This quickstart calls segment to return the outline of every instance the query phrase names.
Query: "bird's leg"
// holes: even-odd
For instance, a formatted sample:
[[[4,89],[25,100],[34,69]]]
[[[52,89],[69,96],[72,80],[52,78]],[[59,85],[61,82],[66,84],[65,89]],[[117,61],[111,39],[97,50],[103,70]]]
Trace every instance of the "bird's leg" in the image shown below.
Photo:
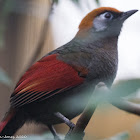
[[[55,113],[55,115],[56,116],[60,119],[66,124],[71,128],[69,129],[73,129],[75,126],[75,124],[73,123],[67,118],[59,112]]]
[[[75,124],[73,123],[67,118],[59,112],[58,112],[54,114],[56,115],[55,116],[62,120],[64,123],[68,125],[70,129],[69,130],[67,134],[66,133],[66,137],[68,137],[70,133],[71,133],[75,126]]]
[[[52,125],[48,125],[48,127],[53,135],[55,140],[60,140],[59,136],[58,136],[56,131]]]

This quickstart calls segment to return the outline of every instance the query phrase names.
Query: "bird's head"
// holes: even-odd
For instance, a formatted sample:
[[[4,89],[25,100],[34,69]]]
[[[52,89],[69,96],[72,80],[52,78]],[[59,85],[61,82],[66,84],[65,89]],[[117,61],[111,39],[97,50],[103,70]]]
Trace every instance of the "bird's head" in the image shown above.
[[[79,30],[78,34],[81,33],[90,33],[88,32],[95,33],[97,35],[101,35],[102,37],[107,36],[117,36],[119,35],[123,24],[125,20],[139,10],[133,10],[125,12],[122,12],[114,8],[108,7],[102,7],[94,10],[89,13],[84,17],[79,26]]]

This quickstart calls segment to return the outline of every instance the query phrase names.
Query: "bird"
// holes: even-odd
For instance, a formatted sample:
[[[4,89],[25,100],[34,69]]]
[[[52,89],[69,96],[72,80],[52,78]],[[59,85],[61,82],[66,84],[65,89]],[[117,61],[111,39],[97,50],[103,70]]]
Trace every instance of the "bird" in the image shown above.
[[[116,76],[118,64],[118,38],[120,34],[124,21],[139,10],[132,10],[125,12],[123,12],[111,7],[101,7],[96,9],[95,9],[86,15],[82,20],[79,26],[79,30],[72,40],[60,47],[50,52],[44,56],[30,67],[20,79],[11,95],[10,100],[10,106],[8,110],[0,124],[0,136],[4,136],[7,135],[12,136],[22,127],[24,123],[29,122],[33,122],[46,125],[50,130],[54,136],[56,140],[60,139],[53,126],[53,125],[57,124],[64,123],[69,126],[71,131],[75,126],[75,124],[71,122],[71,119],[81,114],[88,102],[96,86],[99,82],[103,82],[110,88]]]

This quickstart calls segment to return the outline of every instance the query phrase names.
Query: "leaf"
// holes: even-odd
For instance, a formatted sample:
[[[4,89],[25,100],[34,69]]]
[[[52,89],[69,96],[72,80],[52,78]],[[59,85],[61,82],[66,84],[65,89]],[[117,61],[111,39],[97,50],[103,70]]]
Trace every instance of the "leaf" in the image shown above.
[[[128,132],[125,132],[121,133],[117,135],[110,138],[104,139],[105,140],[129,140],[130,138],[130,136]]]
[[[12,82],[11,80],[6,73],[1,67],[0,69],[0,82],[8,86],[11,86]]]
[[[124,97],[134,93],[139,89],[140,89],[140,79],[130,79],[128,80],[123,80],[113,86],[112,91],[115,96],[119,96]]]
[[[58,4],[59,0],[53,0],[54,3]]]
[[[73,2],[77,4],[77,2],[78,4],[80,0],[70,0]],[[59,2],[59,0],[53,0],[54,3],[58,4]]]
[[[71,0],[74,2],[77,4],[78,4],[80,0]]]
[[[80,0],[70,0],[77,4],[79,4]],[[98,0],[93,0],[98,4],[96,5],[100,6],[100,1]],[[53,0],[54,2],[54,3],[58,4],[59,0]]]
[[[95,0],[98,6],[100,6],[100,1],[99,0]]]

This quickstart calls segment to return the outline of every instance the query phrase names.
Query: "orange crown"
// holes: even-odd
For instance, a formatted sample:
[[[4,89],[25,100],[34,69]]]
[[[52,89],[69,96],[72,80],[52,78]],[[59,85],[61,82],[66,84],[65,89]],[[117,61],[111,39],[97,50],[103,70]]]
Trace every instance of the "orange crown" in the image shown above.
[[[79,26],[79,30],[86,29],[88,29],[92,27],[93,26],[93,22],[94,18],[101,14],[102,13],[103,13],[107,11],[116,12],[114,13],[118,13],[122,12],[114,8],[108,7],[101,7],[99,8],[98,8],[92,11],[85,16],[81,22]]]

